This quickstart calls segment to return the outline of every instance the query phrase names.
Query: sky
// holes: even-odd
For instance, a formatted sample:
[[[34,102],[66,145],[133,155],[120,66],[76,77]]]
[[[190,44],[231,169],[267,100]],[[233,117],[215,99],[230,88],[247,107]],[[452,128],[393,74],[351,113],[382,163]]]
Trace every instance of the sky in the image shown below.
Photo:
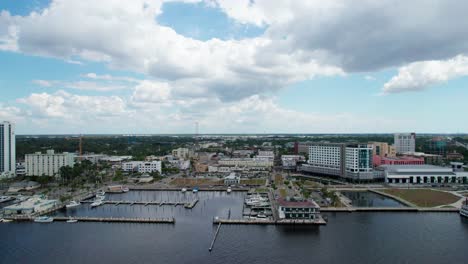
[[[322,1],[216,0],[5,0],[0,2],[0,120],[15,122],[17,134],[138,134],[195,133],[195,123],[199,123],[199,133],[382,133],[405,132],[430,133],[468,133],[468,15],[468,2],[452,0],[404,0],[359,1],[337,0]]]

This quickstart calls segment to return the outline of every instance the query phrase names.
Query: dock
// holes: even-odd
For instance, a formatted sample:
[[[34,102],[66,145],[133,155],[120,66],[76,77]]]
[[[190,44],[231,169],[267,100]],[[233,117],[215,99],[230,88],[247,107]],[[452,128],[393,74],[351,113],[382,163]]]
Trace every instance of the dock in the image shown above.
[[[129,201],[105,200],[104,199],[103,204],[112,204],[116,206],[121,205],[131,205],[129,206],[138,205],[144,205],[142,206],[155,205],[159,206],[166,205],[175,206],[182,205],[187,206],[185,205],[190,205],[192,206],[188,208],[193,208],[196,204],[198,202],[198,198],[194,200],[189,202],[185,201]],[[92,203],[95,201],[89,200],[83,200],[85,201],[81,201],[81,203]]]
[[[79,222],[98,222],[121,223],[150,223],[157,224],[155,223],[162,224],[175,224],[175,218],[124,218],[116,217],[118,218],[112,217],[71,217]],[[17,221],[34,221],[34,217],[4,217],[7,219]],[[58,216],[53,216],[54,221],[66,221],[70,220],[70,217]]]
[[[290,219],[274,220],[264,219],[266,220],[258,219],[254,219],[256,220],[250,219],[216,219],[216,217],[213,221],[213,224],[219,224],[242,225],[326,225],[326,221],[322,218],[317,219],[313,220],[305,219]]]
[[[426,212],[437,212],[456,213],[460,212],[458,208],[435,208],[415,207],[323,207],[319,210],[322,212],[349,212],[347,213],[354,212],[413,212],[417,213]]]
[[[184,204],[184,207],[188,209],[190,209],[194,208],[196,204],[197,204],[199,200],[197,199],[193,200],[192,202]]]
[[[218,225],[217,229],[215,233],[211,244],[209,248],[210,253],[211,252],[213,248],[219,232],[222,224],[221,221]]]
[[[117,217],[119,218],[109,217],[72,217],[72,219],[77,220],[79,221],[77,222],[101,222],[122,223],[154,223],[171,224],[175,224],[175,219],[173,218],[123,218]],[[66,221],[70,219],[70,217],[53,217],[55,222],[56,221]]]

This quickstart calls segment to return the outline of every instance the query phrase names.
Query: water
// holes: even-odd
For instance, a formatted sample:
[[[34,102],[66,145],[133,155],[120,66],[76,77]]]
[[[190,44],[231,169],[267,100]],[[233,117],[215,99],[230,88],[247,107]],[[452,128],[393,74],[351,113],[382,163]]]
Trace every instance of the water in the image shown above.
[[[382,195],[367,191],[341,191],[342,194],[351,200],[354,207],[405,207],[405,205],[396,200],[387,197]]]
[[[329,221],[328,226],[316,227],[273,226],[235,226],[223,225],[212,252],[207,251],[216,228],[212,223],[212,217],[216,215],[226,215],[230,208],[234,218],[241,214],[243,193],[231,193],[199,192],[200,203],[193,209],[146,206],[118,206],[108,205],[90,210],[86,204],[69,213],[78,215],[121,216],[157,217],[174,216],[177,221],[175,225],[161,224],[89,223],[68,224],[60,221],[51,224],[21,223],[0,224],[0,263],[216,263],[416,263],[466,263],[468,256],[468,220],[454,213],[335,213],[327,214]],[[135,192],[121,195],[128,201],[132,197],[137,198],[164,195],[173,198],[171,193]],[[182,193],[173,193],[174,197],[185,198]],[[193,198],[195,194],[187,193],[188,198]],[[69,212],[57,212],[65,216]],[[111,199],[118,200],[116,196]]]

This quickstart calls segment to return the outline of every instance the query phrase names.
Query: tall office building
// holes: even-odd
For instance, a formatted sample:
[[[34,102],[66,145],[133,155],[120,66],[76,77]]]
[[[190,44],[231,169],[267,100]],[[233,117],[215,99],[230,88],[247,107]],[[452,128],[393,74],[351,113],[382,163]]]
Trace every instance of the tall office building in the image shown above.
[[[9,176],[14,176],[16,168],[16,156],[15,137],[14,126],[11,122],[4,122],[0,123],[0,176],[8,177]]]
[[[416,134],[414,133],[396,133],[398,134],[394,134],[394,143],[396,150],[397,153],[415,152],[416,140]]]

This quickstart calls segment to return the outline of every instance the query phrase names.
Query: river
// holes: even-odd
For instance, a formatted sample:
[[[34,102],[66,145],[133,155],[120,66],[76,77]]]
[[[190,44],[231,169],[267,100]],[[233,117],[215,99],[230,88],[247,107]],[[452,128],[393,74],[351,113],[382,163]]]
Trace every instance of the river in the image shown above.
[[[466,263],[468,259],[468,219],[462,218],[457,213],[327,213],[328,225],[319,227],[269,226],[235,226],[223,225],[212,252],[208,251],[215,229],[212,223],[213,216],[226,216],[229,209],[233,218],[241,216],[243,193],[201,192],[197,194],[172,192],[131,192],[126,194],[106,195],[109,200],[157,200],[161,199],[188,200],[196,197],[201,200],[194,209],[173,206],[107,205],[94,209],[89,209],[89,205],[83,205],[73,210],[57,212],[57,215],[153,217],[176,217],[176,224],[78,223],[73,224],[58,222],[49,224],[27,223],[14,223],[0,224],[0,263],[313,263]]]

